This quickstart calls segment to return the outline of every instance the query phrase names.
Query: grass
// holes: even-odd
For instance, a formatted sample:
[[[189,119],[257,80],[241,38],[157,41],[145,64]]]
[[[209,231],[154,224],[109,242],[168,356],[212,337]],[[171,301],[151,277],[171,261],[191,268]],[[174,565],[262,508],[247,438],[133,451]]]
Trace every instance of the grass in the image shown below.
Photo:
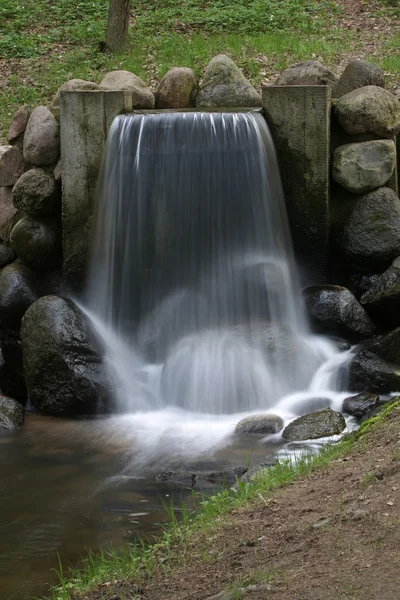
[[[304,59],[317,58],[329,65],[335,65],[348,51],[363,47],[363,40],[354,38],[353,32],[344,32],[334,27],[340,12],[334,0],[187,0],[179,2],[172,0],[140,0],[132,3],[132,10],[129,45],[125,52],[115,56],[100,51],[107,20],[108,0],[2,0],[0,5],[0,142],[5,136],[11,116],[20,104],[35,105],[49,102],[59,86],[70,78],[78,78],[99,81],[106,72],[115,69],[124,69],[132,71],[149,83],[154,84],[173,66],[189,66],[199,75],[214,54],[223,52],[231,55],[256,87],[290,64]],[[371,56],[372,60],[382,65],[387,73],[400,78],[399,36],[392,38],[384,36],[378,56]],[[397,0],[378,1],[380,13],[400,15]]]
[[[133,593],[135,585],[139,586],[152,574],[160,570],[172,569],[178,559],[180,567],[190,563],[192,551],[191,541],[198,532],[208,532],[211,537],[216,527],[227,522],[230,512],[253,502],[268,504],[274,491],[279,488],[290,484],[299,478],[307,477],[313,471],[328,468],[333,461],[343,458],[359,445],[365,443],[367,434],[375,435],[378,426],[383,424],[386,416],[394,409],[400,407],[400,399],[396,399],[379,415],[362,424],[357,431],[343,439],[340,443],[325,446],[318,454],[305,454],[294,461],[284,461],[257,473],[248,484],[240,482],[233,488],[223,490],[218,494],[209,498],[201,498],[197,500],[197,510],[188,511],[183,507],[181,519],[178,521],[174,510],[166,506],[170,520],[158,542],[149,546],[143,539],[119,552],[112,548],[95,555],[91,554],[85,559],[82,569],[70,572],[66,577],[61,564],[57,572],[60,581],[59,585],[51,590],[50,596],[51,600],[69,600],[80,597],[97,586],[110,582],[130,582]],[[203,561],[212,563],[214,557],[200,548]],[[263,577],[265,582],[274,574],[269,573]],[[236,586],[241,587],[244,582],[238,581]],[[257,582],[261,581],[261,575],[257,574]]]

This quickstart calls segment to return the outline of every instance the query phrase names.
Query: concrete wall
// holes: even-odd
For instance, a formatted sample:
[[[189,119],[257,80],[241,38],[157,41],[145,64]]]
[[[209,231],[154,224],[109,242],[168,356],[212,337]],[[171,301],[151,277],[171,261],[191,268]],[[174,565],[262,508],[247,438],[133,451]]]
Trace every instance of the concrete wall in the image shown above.
[[[111,123],[117,115],[132,110],[132,96],[129,92],[117,91],[61,91],[60,116],[60,123],[62,174],[62,217],[63,239],[64,273],[67,283],[74,288],[81,288],[85,278],[91,225],[93,204],[96,193],[96,185],[104,146]]]
[[[322,282],[326,279],[328,258],[329,226],[330,139],[331,88],[323,86],[270,86],[263,89],[263,110],[275,143],[283,186],[287,205],[295,253],[305,283]]]

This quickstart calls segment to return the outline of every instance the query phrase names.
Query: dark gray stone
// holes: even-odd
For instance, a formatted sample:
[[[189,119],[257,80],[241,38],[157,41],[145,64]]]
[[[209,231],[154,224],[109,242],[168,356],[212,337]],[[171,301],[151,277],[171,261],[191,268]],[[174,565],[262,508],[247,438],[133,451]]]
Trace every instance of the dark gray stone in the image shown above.
[[[23,174],[16,183],[13,189],[13,202],[20,214],[33,215],[51,215],[60,210],[57,193],[58,189],[54,177],[42,169],[38,168],[33,168]]]
[[[346,288],[340,286],[328,285],[323,286],[310,286],[305,288],[304,292],[305,303],[313,326],[320,332],[328,333],[341,336],[352,341],[358,341],[372,336],[375,332],[375,326],[364,309],[358,302],[352,293]]]
[[[23,406],[18,402],[13,399],[6,396],[0,395],[0,430],[15,430],[19,428],[23,425],[24,421],[24,416],[25,412]]]
[[[30,400],[37,409],[46,414],[53,415],[68,415],[91,414],[101,412],[108,408],[110,403],[110,389],[105,376],[105,369],[102,359],[103,352],[86,317],[71,300],[55,296],[47,296],[40,299],[31,306],[24,316],[21,329],[21,336],[25,377]]]
[[[8,242],[9,240],[10,233],[14,225],[16,216],[16,208],[14,207],[12,195],[12,187],[0,187],[0,239],[4,242]]]
[[[162,472],[157,474],[154,478],[154,482],[156,483],[171,484],[178,487],[189,488],[193,488],[197,480],[197,475],[193,473],[187,472]]]
[[[31,304],[37,300],[40,294],[39,289],[43,286],[40,276],[26,266],[18,262],[15,262],[3,268],[0,272],[0,323],[3,328],[19,329],[19,327],[22,317]]]
[[[60,263],[61,257],[61,230],[56,220],[50,218],[42,217],[33,218],[23,217],[13,228],[10,235],[10,244],[17,255],[25,264],[34,269],[41,270],[50,270],[56,267]]]
[[[261,414],[257,415],[253,415],[246,417],[239,421],[235,428],[235,433],[242,434],[260,434],[258,435],[275,434],[282,430],[284,426],[284,422],[282,418],[276,415],[270,414]]]
[[[383,70],[373,64],[360,60],[354,60],[349,62],[333,89],[332,94],[333,98],[339,98],[347,94],[356,89],[371,85],[385,88],[385,75]]]
[[[2,330],[0,338],[0,389],[1,393],[12,398],[25,405],[27,401],[27,395],[23,370],[21,341],[18,339],[19,333],[19,329],[13,334]]]
[[[347,134],[354,135],[368,133],[383,137],[392,138],[398,134],[400,130],[400,104],[392,93],[378,86],[369,85],[355,90],[341,97],[338,101],[335,107],[335,114],[339,122]]]
[[[354,396],[346,398],[343,402],[342,408],[343,412],[345,412],[358,418],[360,418],[378,406],[380,401],[380,397],[376,394],[366,393],[364,392]]]
[[[9,145],[4,146],[0,146],[0,186],[5,187],[14,185],[18,179],[22,174],[24,170],[24,159],[18,147]]]
[[[387,268],[394,259],[400,255],[400,200],[394,191],[388,188],[380,188],[360,197],[354,204],[344,224],[343,232],[339,240],[339,248],[354,268],[367,272],[372,272]]]
[[[400,325],[400,256],[394,260],[392,264],[382,275],[374,277],[366,291],[361,296],[360,303],[367,308],[377,322],[387,328],[392,328]]]
[[[222,54],[213,58],[208,65],[205,71],[196,99],[196,107],[208,108],[213,107],[227,108],[232,107],[261,107],[261,98],[258,93],[230,58]]]
[[[30,164],[40,166],[53,164],[57,161],[60,151],[59,126],[53,114],[45,106],[39,106],[33,110],[29,118],[25,133],[23,147],[23,152],[25,160]]]
[[[0,269],[4,268],[6,266],[11,263],[15,260],[16,256],[13,250],[9,245],[2,243],[0,243]]]
[[[298,441],[310,439],[316,439],[339,434],[345,429],[346,425],[344,418],[340,413],[327,408],[300,417],[291,422],[283,431],[282,436],[286,441]]]
[[[281,86],[286,85],[309,86],[321,85],[333,87],[338,79],[335,74],[316,60],[311,60],[298,63],[289,67],[283,71],[275,83]]]

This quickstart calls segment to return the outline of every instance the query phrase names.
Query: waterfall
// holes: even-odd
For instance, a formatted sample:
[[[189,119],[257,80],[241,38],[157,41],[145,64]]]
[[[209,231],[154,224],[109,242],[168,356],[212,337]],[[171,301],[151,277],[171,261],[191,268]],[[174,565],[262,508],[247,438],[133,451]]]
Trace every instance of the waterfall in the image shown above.
[[[152,410],[173,407],[197,413],[222,415],[272,409],[285,396],[308,390],[321,366],[336,354],[333,345],[323,337],[311,336],[305,316],[275,152],[268,128],[261,114],[254,112],[233,113],[177,112],[122,115],[114,120],[108,137],[93,226],[93,238],[87,307],[105,342],[119,406],[125,411]]]

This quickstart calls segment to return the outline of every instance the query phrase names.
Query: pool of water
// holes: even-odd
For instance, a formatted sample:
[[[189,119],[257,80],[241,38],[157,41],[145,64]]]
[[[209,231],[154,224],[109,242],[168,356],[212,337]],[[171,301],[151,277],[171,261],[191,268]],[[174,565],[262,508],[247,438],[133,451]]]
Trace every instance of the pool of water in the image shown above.
[[[158,471],[184,469],[192,471],[214,471],[259,463],[272,458],[280,443],[262,441],[257,437],[238,438],[231,435],[233,421],[218,423],[218,418],[194,424],[178,413],[168,414],[162,412],[156,416],[129,416],[98,420],[66,420],[28,415],[21,431],[0,433],[0,600],[27,600],[33,596],[45,595],[49,584],[57,581],[58,554],[65,566],[76,566],[87,550],[95,551],[112,543],[117,548],[139,535],[150,538],[160,532],[160,524],[168,519],[162,503],[173,503],[179,511],[182,501],[191,502],[192,490],[154,482],[154,476]],[[202,479],[194,486],[200,492],[211,493],[215,487]]]

